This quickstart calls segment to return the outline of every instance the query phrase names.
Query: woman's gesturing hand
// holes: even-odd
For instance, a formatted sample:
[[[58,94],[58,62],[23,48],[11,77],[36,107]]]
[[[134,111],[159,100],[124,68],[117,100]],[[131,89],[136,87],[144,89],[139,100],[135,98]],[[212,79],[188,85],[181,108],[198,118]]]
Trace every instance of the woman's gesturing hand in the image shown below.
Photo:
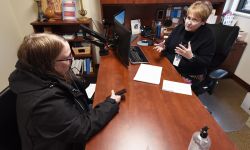
[[[175,50],[176,53],[188,59],[191,59],[193,56],[191,45],[189,40],[188,45],[186,48],[183,44],[178,44],[180,45],[176,47]]]
[[[153,45],[156,47],[152,48],[158,52],[162,52],[165,48],[165,40],[163,41],[161,43],[155,44]]]

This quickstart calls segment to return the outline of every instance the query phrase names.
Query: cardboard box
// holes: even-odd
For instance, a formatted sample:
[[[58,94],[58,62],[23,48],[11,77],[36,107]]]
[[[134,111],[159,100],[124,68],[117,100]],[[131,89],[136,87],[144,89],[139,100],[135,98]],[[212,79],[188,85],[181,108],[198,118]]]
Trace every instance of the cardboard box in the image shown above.
[[[90,46],[86,46],[84,47],[72,47],[72,48],[74,55],[74,56],[78,57],[91,54],[91,47]]]

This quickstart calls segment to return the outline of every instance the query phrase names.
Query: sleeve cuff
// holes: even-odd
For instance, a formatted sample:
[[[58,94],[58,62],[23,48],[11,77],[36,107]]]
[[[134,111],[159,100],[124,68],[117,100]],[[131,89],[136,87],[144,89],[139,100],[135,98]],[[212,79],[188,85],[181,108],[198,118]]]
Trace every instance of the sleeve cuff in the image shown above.
[[[109,102],[113,104],[117,104],[117,101],[116,103],[115,99],[110,98],[105,101]]]
[[[193,57],[190,59],[189,60],[190,62],[194,62],[196,58],[196,57],[193,53]]]

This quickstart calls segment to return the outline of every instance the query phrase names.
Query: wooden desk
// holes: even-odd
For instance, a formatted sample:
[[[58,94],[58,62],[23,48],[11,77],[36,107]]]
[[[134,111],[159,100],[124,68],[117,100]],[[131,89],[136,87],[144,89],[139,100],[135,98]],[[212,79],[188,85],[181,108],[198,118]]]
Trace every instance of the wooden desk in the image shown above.
[[[163,68],[160,85],[157,85],[133,81],[133,79],[140,65],[130,65],[128,69],[122,66],[112,53],[107,56],[101,57],[101,61],[98,75],[96,91],[94,100],[94,104],[96,104],[103,100],[110,93],[111,89],[118,90],[125,88],[127,89],[126,100],[120,103],[120,111],[108,125],[99,133],[95,136],[87,143],[86,150],[187,150],[192,134],[207,124],[209,128],[209,132],[212,142],[211,150],[230,150],[237,149],[211,115],[204,107],[198,98],[194,95],[191,96],[161,91],[163,79],[175,81],[183,81],[181,77],[166,58],[161,59],[158,52],[153,51],[151,47],[142,47],[143,51],[150,61],[150,65],[156,65],[163,66]]]

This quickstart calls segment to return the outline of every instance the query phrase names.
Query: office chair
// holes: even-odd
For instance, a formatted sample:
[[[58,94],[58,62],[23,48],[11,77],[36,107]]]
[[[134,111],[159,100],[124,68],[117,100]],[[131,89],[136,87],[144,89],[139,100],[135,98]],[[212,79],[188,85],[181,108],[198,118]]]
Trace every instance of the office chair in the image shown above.
[[[216,49],[215,54],[211,62],[204,80],[200,83],[201,88],[203,89],[195,94],[201,94],[205,92],[207,92],[211,95],[216,85],[220,79],[224,78],[228,75],[228,71],[221,69],[219,69],[219,66],[224,62],[230,51],[232,46],[237,38],[238,36],[239,31],[239,27],[237,26],[228,26],[220,24],[208,24],[206,25],[210,28],[214,35],[216,43]]]
[[[11,91],[9,87],[7,87],[7,88],[0,92],[0,123],[0,149],[3,150],[21,150],[21,141],[19,136],[17,124],[16,109],[16,95]]]

